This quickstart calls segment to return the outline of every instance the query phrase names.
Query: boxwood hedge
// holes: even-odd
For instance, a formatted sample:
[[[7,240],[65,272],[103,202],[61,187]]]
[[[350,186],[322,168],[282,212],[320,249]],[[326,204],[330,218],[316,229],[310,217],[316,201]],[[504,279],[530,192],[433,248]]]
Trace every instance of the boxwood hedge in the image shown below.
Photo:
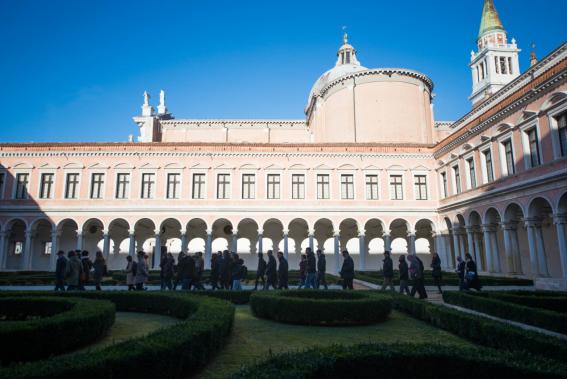
[[[143,337],[133,339],[91,352],[55,357],[48,360],[26,363],[0,369],[0,378],[20,379],[61,378],[101,379],[105,378],[138,379],[142,377],[153,378],[177,378],[184,377],[201,367],[221,348],[232,327],[234,315],[234,307],[227,302],[211,298],[178,293],[124,292],[120,291],[73,293],[73,296],[111,300],[119,311],[132,311],[162,314],[178,318],[179,322],[169,327],[160,329]],[[25,293],[19,295],[30,295]]]
[[[115,306],[112,302],[72,298],[35,297],[0,297],[0,315],[9,320],[19,321],[0,321],[0,360],[3,365],[18,361],[32,361],[74,350],[93,342],[107,332],[115,321]],[[25,316],[34,317],[28,320]]]
[[[545,378],[559,378],[567,375],[565,365],[531,357],[527,359],[508,353],[502,353],[494,350],[431,344],[395,344],[391,345],[375,344],[363,344],[350,346],[315,347],[306,351],[281,354],[255,365],[243,369],[231,376],[232,379],[255,379],[346,378],[409,378],[413,377],[426,378],[466,378],[477,379],[483,377]]]
[[[461,306],[470,309],[497,317],[519,322],[530,325],[539,327],[560,333],[567,334],[567,314],[515,304],[502,299],[502,297],[498,298],[489,295],[451,291],[446,291],[443,295],[444,301],[450,304]]]
[[[477,344],[492,348],[511,351],[520,351],[564,362],[567,355],[567,342],[558,338],[547,336],[540,333],[526,330],[498,321],[452,309],[442,305],[438,305],[401,295],[392,295],[394,308],[409,314],[432,325],[452,333]]]
[[[361,325],[381,322],[387,319],[391,311],[391,297],[367,291],[354,292],[338,291],[295,290],[291,291],[263,291],[252,294],[250,298],[250,305],[254,314],[259,317],[292,324],[336,326],[343,325]]]
[[[512,291],[508,292],[495,292],[483,293],[485,296],[525,306],[536,308],[544,309],[557,312],[567,313],[567,292],[542,293],[542,291]]]

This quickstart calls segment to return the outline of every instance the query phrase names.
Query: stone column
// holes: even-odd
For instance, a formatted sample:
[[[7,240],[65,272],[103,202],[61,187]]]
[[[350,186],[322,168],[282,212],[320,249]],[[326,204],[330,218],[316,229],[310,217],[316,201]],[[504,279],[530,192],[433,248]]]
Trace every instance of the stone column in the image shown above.
[[[554,222],[556,226],[558,242],[559,246],[560,259],[563,277],[567,279],[567,238],[565,229],[567,224],[567,215],[556,215],[554,218]]]
[[[416,255],[416,250],[415,245],[416,237],[414,231],[410,231],[409,230],[407,239],[408,241],[408,254],[415,255]]]
[[[205,269],[210,269],[210,264],[212,253],[212,231],[213,230],[209,229],[205,232],[207,233],[205,248]]]
[[[51,254],[49,264],[49,271],[55,271],[56,267],[57,254],[58,250],[58,239],[61,233],[57,230],[51,232]]]
[[[549,275],[546,256],[545,245],[542,230],[542,226],[540,222],[535,228],[536,242],[538,253],[537,258],[538,256],[538,262],[539,274],[544,277],[548,277]]]
[[[103,230],[103,252],[102,250],[103,256],[106,260],[107,259],[109,258],[110,250],[110,236],[109,231]]]
[[[77,245],[76,249],[82,251],[83,249],[83,235],[82,231],[78,231],[77,234]]]
[[[231,246],[231,251],[238,253],[237,246],[237,238],[238,240],[237,234],[233,234]]]
[[[366,251],[365,238],[365,234],[362,232],[360,232],[358,237],[359,239],[359,270],[361,271],[365,271],[366,269]]]
[[[6,244],[7,246],[7,240],[8,232],[4,231],[0,232],[0,270],[4,270],[6,267],[7,256],[8,254]]]
[[[518,233],[518,226],[516,223],[516,228],[514,228],[511,232],[512,250],[513,254],[514,266],[518,274],[522,274],[523,273],[522,264],[522,259],[520,249]]]
[[[480,272],[487,270],[487,269],[482,261],[481,253],[482,245],[480,240],[482,235],[480,231],[476,230],[473,234],[473,240],[475,247],[475,257],[477,265],[477,270]]]
[[[499,252],[497,241],[496,227],[493,227],[490,233],[491,237],[491,248],[493,259],[494,271],[499,273],[502,272],[500,255]]]
[[[516,271],[513,255],[512,238],[512,231],[515,227],[515,225],[510,223],[501,223],[501,227],[503,231],[504,251],[506,259],[506,263],[509,273],[515,273]]]
[[[263,230],[259,230],[258,239],[258,252],[261,253],[259,252],[263,253]]]
[[[443,248],[444,248],[447,261],[447,267],[453,269],[455,268],[455,263],[454,258],[451,251],[451,246],[452,242],[448,230],[446,234],[442,234],[442,240]]]
[[[283,242],[284,240],[283,246],[283,250],[284,258],[288,261],[289,254],[288,241],[288,235],[289,231],[288,230],[284,230],[283,233]]]
[[[486,270],[488,272],[493,272],[494,270],[492,251],[491,236],[491,231],[493,227],[490,225],[485,225],[487,224],[483,225],[482,226],[483,236],[485,252],[487,265]]]
[[[530,254],[530,264],[531,268],[532,276],[535,277],[539,276],[538,263],[537,254],[538,256],[536,241],[536,235],[535,231],[536,227],[536,222],[532,219],[526,219],[525,224],[527,228],[527,232]]]
[[[457,234],[457,229],[453,228],[452,230],[452,234],[453,244],[455,255],[455,259],[460,256],[462,257],[463,256],[460,250],[459,237],[458,232]]]
[[[465,242],[465,233],[464,228],[460,228],[457,234],[459,245],[460,256],[464,259],[466,251]]]
[[[188,242],[187,237],[187,232],[186,230],[182,230],[181,233],[181,252],[186,253],[187,253],[187,246]],[[205,258],[206,256],[206,251],[205,253]]]
[[[309,241],[309,248],[312,250],[310,251],[314,251],[314,231],[309,231],[308,235]]]
[[[161,241],[160,230],[156,228],[155,233],[155,243],[154,250],[153,265],[153,269],[159,269],[159,266],[161,262]]]
[[[130,230],[129,233],[129,244],[128,255],[132,257],[133,259],[136,255],[136,250],[135,252],[136,246],[136,241],[135,234],[134,230]],[[156,240],[156,246],[158,242],[158,241],[157,237]]]
[[[389,233],[385,233],[383,234],[384,246],[384,250],[387,251],[391,251],[391,238]]]
[[[432,235],[435,247],[435,251],[439,256],[441,260],[441,266],[443,270],[447,270],[448,268],[448,261],[445,250],[443,244],[443,238],[442,234],[434,232],[432,232]]]
[[[467,243],[469,254],[474,257],[474,258],[477,263],[477,268],[478,270],[478,265],[479,257],[478,253],[475,248],[474,243],[474,227],[470,226],[467,226],[466,229],[467,239]]]
[[[334,233],[334,246],[335,266],[335,273],[339,273],[341,265],[340,258],[340,248],[339,233]]]
[[[31,269],[32,253],[32,246],[33,236],[34,232],[31,230],[26,230],[25,233],[25,239],[22,269],[25,270],[29,270]]]

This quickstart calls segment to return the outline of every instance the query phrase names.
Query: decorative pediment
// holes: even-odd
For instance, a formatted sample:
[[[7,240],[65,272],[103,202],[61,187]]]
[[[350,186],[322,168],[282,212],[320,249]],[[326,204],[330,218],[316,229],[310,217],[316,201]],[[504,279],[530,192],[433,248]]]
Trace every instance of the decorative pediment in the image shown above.
[[[34,167],[33,165],[28,162],[21,162],[16,164],[12,167],[15,169],[33,169]]]
[[[264,168],[264,170],[284,170],[284,167],[280,166],[281,165],[272,164]]]
[[[258,166],[257,166],[253,164],[244,164],[239,167],[239,170],[258,170]]]
[[[63,166],[63,169],[83,169],[84,167],[85,166],[81,164],[76,162],[70,162],[72,163],[68,163]]]
[[[86,167],[91,170],[94,169],[108,169],[109,167],[108,165],[104,165],[100,163],[96,163]]]
[[[370,165],[365,167],[364,166],[364,170],[368,171],[373,170],[379,170],[381,169],[374,165]]]
[[[516,124],[520,124],[528,120],[537,116],[537,112],[529,110],[523,110],[520,117],[519,118],[516,123]]]
[[[224,164],[221,164],[216,166],[215,165],[214,169],[219,170],[224,170],[222,169],[228,170],[232,170],[236,167]]]
[[[387,168],[387,170],[391,171],[398,170],[398,171],[401,170],[405,170],[405,168],[399,165],[392,165]]]
[[[484,135],[483,134],[480,138],[482,142],[486,142],[492,139],[491,138],[491,137]]]
[[[440,166],[441,166],[445,165],[445,161],[441,160],[440,160],[436,163]]]
[[[322,165],[319,165],[315,167],[314,166],[314,170],[332,170],[332,167],[328,166],[324,164],[320,164]]]
[[[197,163],[190,166],[190,169],[199,169],[206,170],[210,168],[210,166],[202,164],[203,163]]]
[[[567,99],[567,92],[555,92],[547,98],[547,99],[543,104],[540,110],[543,111],[547,110],[547,109],[561,101],[565,99]]]
[[[112,167],[115,169],[132,169],[136,168],[132,165],[128,163],[119,163],[115,165]]]
[[[339,165],[338,170],[356,170],[356,167],[350,164],[344,164],[340,166]]]
[[[288,170],[307,170],[307,167],[301,164],[294,164],[289,167]]]
[[[466,151],[470,150],[474,147],[471,144],[467,143],[465,143],[462,147],[463,150]]]
[[[503,124],[498,125],[497,130],[499,132],[504,132],[512,129],[513,128],[511,124],[507,123],[501,123]]]
[[[38,169],[42,170],[51,169],[49,170],[57,169],[60,167],[55,165],[54,165],[50,163],[45,163],[39,166],[38,165]]]
[[[426,167],[422,165],[419,165],[417,166],[413,168],[412,167],[412,171],[428,171],[430,170]]]
[[[140,166],[139,169],[146,170],[156,170],[160,168],[161,167],[149,162]]]
[[[171,169],[169,170],[176,169],[182,169],[186,168],[182,165],[176,162],[171,162],[173,163],[169,163],[164,166],[164,169]]]
[[[450,156],[453,160],[454,159],[458,158],[458,155],[454,153],[451,153]]]

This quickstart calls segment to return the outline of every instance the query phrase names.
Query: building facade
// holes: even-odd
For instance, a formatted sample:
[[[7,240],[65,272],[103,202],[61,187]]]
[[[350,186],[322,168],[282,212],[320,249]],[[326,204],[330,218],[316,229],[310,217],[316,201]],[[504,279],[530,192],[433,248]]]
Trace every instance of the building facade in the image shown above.
[[[439,252],[445,269],[452,270],[457,257],[469,253],[477,259],[482,273],[533,277],[541,288],[567,288],[567,44],[562,45],[521,74],[518,61],[519,50],[514,39],[510,43],[492,1],[485,0],[477,49],[471,56],[473,110],[454,123],[434,120],[432,101],[433,81],[424,74],[408,69],[363,67],[345,35],[334,66],[316,81],[308,97],[304,120],[199,120],[175,118],[168,110],[162,90],[156,112],[146,92],[140,116],[133,117],[140,131],[137,143],[0,143],[0,270],[53,270],[56,251],[73,249],[102,250],[112,268],[123,268],[126,256],[142,249],[152,256],[155,268],[165,250],[175,253],[204,251],[207,264],[211,253],[226,249],[238,252],[253,269],[258,251],[277,250],[285,253],[292,269],[298,266],[299,256],[306,247],[321,248],[328,256],[329,271],[336,271],[341,263],[339,250],[349,249],[359,270],[381,269],[381,253],[388,248],[395,254],[419,254],[427,264],[432,251]]]

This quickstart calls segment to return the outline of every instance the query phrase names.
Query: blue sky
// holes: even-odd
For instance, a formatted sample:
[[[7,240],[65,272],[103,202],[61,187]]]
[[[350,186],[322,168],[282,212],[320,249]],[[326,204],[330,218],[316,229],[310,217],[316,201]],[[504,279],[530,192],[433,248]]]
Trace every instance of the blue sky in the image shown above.
[[[0,141],[126,141],[129,134],[137,135],[137,128],[130,118],[140,113],[143,91],[148,90],[156,107],[159,90],[166,89],[168,108],[178,118],[301,118],[310,88],[319,75],[334,65],[336,51],[341,44],[342,26],[347,25],[351,43],[357,48],[359,60],[366,67],[403,67],[418,70],[430,76],[435,84],[435,119],[454,121],[468,111],[471,75],[467,65],[478,31],[483,1],[416,0],[382,1],[192,1],[122,1],[100,0],[80,1],[0,0],[0,107],[2,114]],[[567,0],[494,0],[510,39],[515,36],[520,47],[522,72],[528,67],[530,46],[535,41],[540,59],[567,39],[564,16],[567,12]]]

